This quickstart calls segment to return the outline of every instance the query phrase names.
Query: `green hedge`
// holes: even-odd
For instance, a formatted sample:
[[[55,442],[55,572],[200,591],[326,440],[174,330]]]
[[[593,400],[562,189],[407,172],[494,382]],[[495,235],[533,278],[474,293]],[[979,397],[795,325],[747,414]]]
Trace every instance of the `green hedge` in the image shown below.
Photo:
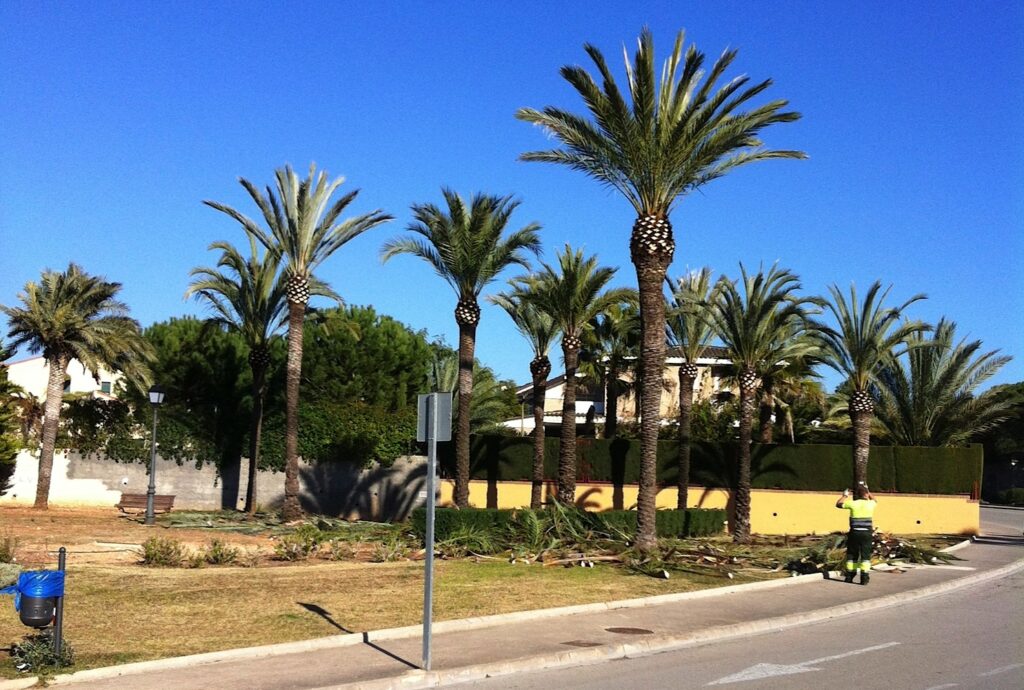
[[[708,536],[721,533],[725,531],[726,511],[718,509],[687,509],[686,511],[672,510],[656,510],[656,532],[659,537],[683,537]],[[512,509],[469,509],[435,508],[435,541],[444,541],[463,527],[488,532],[504,530],[516,511]],[[612,526],[617,527],[628,534],[636,532],[636,511],[606,511],[595,514]],[[422,507],[414,510],[410,517],[411,528],[420,539],[426,538],[426,510]]]
[[[979,444],[964,448],[923,448],[874,446],[869,450],[868,483],[874,491],[941,494],[970,494],[981,479],[983,449]],[[851,447],[842,445],[755,445],[751,449],[752,487],[759,488],[817,491],[838,491],[850,486],[853,464]],[[581,482],[603,482],[619,486],[638,483],[640,462],[639,441],[624,439],[582,439],[577,439],[577,479]],[[532,477],[533,438],[477,434],[471,440],[471,478],[495,482],[503,480],[529,481]],[[728,488],[734,483],[737,443],[694,442],[691,446],[691,483],[716,488]],[[657,456],[657,481],[660,486],[676,485],[678,441],[659,441]],[[557,477],[558,438],[545,438],[545,479]],[[439,445],[439,457],[443,469],[452,477],[454,466],[454,443]]]

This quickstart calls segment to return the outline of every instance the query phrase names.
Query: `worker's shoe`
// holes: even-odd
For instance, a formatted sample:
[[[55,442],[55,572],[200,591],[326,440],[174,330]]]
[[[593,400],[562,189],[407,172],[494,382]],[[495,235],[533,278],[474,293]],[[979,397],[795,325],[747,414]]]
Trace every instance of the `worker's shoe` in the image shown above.
[[[860,585],[867,585],[870,580],[870,574],[866,571],[862,571],[860,577]],[[851,580],[852,582],[852,577]]]
[[[851,572],[847,572],[844,576],[844,581],[847,583],[853,583],[855,576],[855,572],[849,571]]]

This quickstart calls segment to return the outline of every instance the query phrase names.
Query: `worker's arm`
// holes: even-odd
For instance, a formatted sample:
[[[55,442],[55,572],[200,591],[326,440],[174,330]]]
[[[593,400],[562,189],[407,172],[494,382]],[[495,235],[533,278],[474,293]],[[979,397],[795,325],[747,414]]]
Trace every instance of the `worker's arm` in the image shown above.
[[[835,504],[837,508],[843,508],[843,505],[849,496],[849,491],[847,488],[840,497]]]

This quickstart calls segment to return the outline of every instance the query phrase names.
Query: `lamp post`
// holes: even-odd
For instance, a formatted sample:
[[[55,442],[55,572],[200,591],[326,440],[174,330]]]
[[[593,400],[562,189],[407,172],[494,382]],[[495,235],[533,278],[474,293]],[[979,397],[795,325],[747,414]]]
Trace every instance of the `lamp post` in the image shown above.
[[[165,392],[161,385],[153,385],[149,391],[149,398],[153,411],[153,419],[152,442],[149,475],[149,480],[145,518],[145,525],[150,526],[155,524],[154,509],[154,501],[156,490],[155,480],[157,443],[156,439],[158,408],[164,400]]]

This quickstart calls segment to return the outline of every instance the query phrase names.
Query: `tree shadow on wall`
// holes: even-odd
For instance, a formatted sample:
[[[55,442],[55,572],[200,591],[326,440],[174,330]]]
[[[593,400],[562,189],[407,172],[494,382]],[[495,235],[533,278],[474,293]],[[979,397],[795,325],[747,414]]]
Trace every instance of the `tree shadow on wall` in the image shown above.
[[[705,442],[692,442],[691,447],[695,461],[691,468],[691,482],[703,485],[705,489],[698,501],[698,507],[702,507],[714,489],[725,489],[728,493],[726,509],[730,526],[735,523],[735,492],[738,484],[739,462],[738,454],[739,446],[735,443]],[[769,463],[768,459],[772,446],[755,446],[751,453],[751,486],[755,486],[758,478],[768,473],[779,473],[794,477],[798,474],[788,465],[778,461]]]
[[[311,466],[300,467],[300,479],[305,489],[300,495],[301,506],[308,512],[322,515],[383,522],[396,522],[404,520],[422,500],[419,496],[426,486],[427,465],[422,462],[407,470],[381,467],[370,470],[363,470],[349,463],[319,463]]]

